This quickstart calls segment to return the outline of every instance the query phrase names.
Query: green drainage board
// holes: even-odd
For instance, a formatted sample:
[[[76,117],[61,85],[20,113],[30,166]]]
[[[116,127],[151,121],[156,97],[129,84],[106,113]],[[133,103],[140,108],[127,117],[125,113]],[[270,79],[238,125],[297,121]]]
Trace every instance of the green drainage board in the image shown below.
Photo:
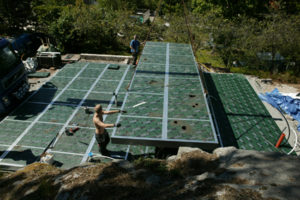
[[[112,134],[112,139],[113,143],[128,144],[135,144],[166,147],[193,146],[208,150],[212,150],[219,146],[204,93],[197,66],[190,45],[186,44],[165,43],[157,42],[147,42],[145,46],[128,91],[122,99],[125,98],[121,108],[128,111],[127,113],[118,115],[117,121],[123,125],[119,128],[114,128]]]
[[[272,152],[276,151],[288,153],[292,148],[285,139],[279,149],[274,147],[281,134],[281,132],[277,125],[245,77],[240,74],[223,74],[205,73],[204,75],[209,94],[209,98],[212,103],[217,122],[222,140],[224,146],[235,146],[241,149],[254,150]]]
[[[57,133],[61,133],[59,139],[55,141],[55,144],[51,151],[54,156],[54,164],[59,167],[66,168],[74,167],[87,160],[87,156],[89,152],[98,153],[98,149],[94,139],[94,127],[92,121],[92,114],[86,114],[84,108],[89,107],[91,111],[95,105],[100,103],[106,109],[118,109],[122,106],[126,92],[125,88],[129,83],[134,71],[133,67],[129,65],[120,65],[118,70],[109,68],[117,68],[118,65],[77,62],[79,63],[68,64],[61,69],[57,74],[27,100],[0,122],[0,165],[5,165],[13,167],[21,167],[34,162],[38,159],[40,155]],[[133,159],[139,156],[153,156],[155,152],[155,147],[128,145],[129,144],[119,145],[109,143],[108,148],[114,157],[125,159]],[[81,127],[73,136],[67,136],[64,132],[65,128],[69,129],[75,126]],[[117,122],[118,114],[105,116],[105,123],[113,123]],[[115,104],[113,92],[118,92],[117,105]],[[107,129],[110,134],[114,129]],[[110,159],[105,159],[101,161],[110,161]]]

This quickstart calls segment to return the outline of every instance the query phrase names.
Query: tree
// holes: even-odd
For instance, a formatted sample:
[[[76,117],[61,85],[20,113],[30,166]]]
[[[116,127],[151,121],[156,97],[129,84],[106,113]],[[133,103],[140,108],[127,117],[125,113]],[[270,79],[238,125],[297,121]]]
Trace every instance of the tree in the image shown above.
[[[45,33],[55,39],[57,44],[61,51],[74,52],[85,52],[102,53],[120,49],[122,45],[121,41],[117,37],[117,33],[122,32],[127,38],[128,30],[134,30],[135,23],[134,20],[129,17],[129,11],[123,10],[111,10],[111,8],[101,7],[104,5],[85,5],[82,0],[78,0],[72,4],[60,4],[53,0],[48,1],[35,7],[34,10],[39,16],[39,30]]]
[[[28,26],[26,25],[31,25],[34,20],[34,17],[32,13],[32,9],[31,4],[32,4],[32,0],[16,0],[12,1],[8,0],[0,0],[0,18],[2,22],[1,25],[1,30],[0,34],[17,34],[17,33],[22,31],[24,27]]]

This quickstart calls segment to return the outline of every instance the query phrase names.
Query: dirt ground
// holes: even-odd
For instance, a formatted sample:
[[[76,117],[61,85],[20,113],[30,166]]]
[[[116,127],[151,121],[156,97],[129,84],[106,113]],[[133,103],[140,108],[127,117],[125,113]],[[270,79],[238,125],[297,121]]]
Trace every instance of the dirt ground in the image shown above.
[[[50,72],[50,76],[45,78],[29,78],[28,81],[29,81],[30,87],[29,91],[31,92],[37,90],[46,82],[54,76],[55,74],[59,69],[55,68],[51,68],[47,69],[41,68],[43,69],[39,69],[35,72]]]
[[[300,155],[300,137],[296,138],[296,134],[299,135],[299,131],[297,131],[298,122],[291,117],[291,116],[284,114],[284,117],[288,120],[288,125],[282,115],[279,112],[279,111],[274,108],[269,104],[265,102],[263,102],[266,107],[271,115],[274,119],[281,119],[279,120],[275,120],[275,121],[280,129],[281,130],[286,134],[286,138],[291,146],[293,147],[296,145],[296,147],[295,151],[297,155]],[[256,77],[252,76],[246,76],[249,82],[250,83],[257,94],[269,92],[273,91],[276,87],[278,89],[280,93],[293,93],[295,94],[300,93],[300,84],[289,84],[270,81],[272,82],[264,82],[264,79],[260,79]],[[291,130],[289,132],[288,130],[289,126]],[[297,145],[296,143],[296,139],[298,144]]]
[[[276,88],[282,93],[299,93],[300,91],[300,84],[294,84],[282,83],[274,81],[271,82],[273,83],[263,83],[262,80],[264,79],[259,79],[255,77],[251,77],[249,76],[250,79],[256,79],[257,83],[258,81],[261,87],[261,92],[270,92]]]

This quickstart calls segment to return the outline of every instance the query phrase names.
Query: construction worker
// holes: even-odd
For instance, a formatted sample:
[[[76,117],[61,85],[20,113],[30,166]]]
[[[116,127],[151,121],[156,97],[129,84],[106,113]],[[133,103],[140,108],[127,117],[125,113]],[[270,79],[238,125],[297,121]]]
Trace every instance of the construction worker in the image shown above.
[[[137,35],[134,35],[134,39],[130,42],[130,47],[133,58],[133,65],[136,65],[137,58],[138,54],[138,50],[139,50],[140,43],[137,39]]]
[[[113,127],[120,127],[121,125],[120,123],[114,124],[105,124],[103,121],[103,115],[106,114],[121,113],[119,112],[126,113],[126,111],[116,110],[108,111],[104,111],[102,110],[102,106],[99,104],[94,107],[95,112],[93,118],[93,122],[96,128],[95,135],[95,137],[98,143],[99,151],[102,155],[104,155],[109,156],[109,152],[106,148],[107,144],[110,142],[110,138],[106,128]]]

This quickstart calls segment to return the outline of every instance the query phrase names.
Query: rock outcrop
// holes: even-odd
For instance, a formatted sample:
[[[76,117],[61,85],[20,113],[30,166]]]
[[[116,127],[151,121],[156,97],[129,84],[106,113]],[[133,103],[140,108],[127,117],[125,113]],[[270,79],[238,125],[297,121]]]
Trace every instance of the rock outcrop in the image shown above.
[[[140,159],[131,163],[127,161],[117,160],[111,163],[88,164],[67,170],[61,170],[46,164],[35,163],[13,173],[5,174],[0,177],[0,200],[16,199],[57,199],[61,200],[74,199],[185,199],[226,199],[230,200],[239,199],[287,199],[296,200],[300,199],[300,179],[299,175],[300,159],[294,156],[289,156],[277,153],[264,153],[252,151],[238,150],[234,147],[218,148],[212,153],[205,152],[200,149],[181,147],[176,155],[165,160],[151,159]]]

